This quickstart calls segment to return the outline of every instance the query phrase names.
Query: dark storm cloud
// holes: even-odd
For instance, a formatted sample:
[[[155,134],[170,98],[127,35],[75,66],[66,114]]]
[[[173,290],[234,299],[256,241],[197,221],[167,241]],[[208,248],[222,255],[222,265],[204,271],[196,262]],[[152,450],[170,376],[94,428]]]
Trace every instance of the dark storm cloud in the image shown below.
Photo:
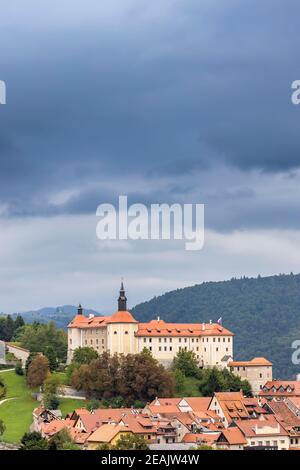
[[[94,212],[99,203],[111,201],[124,192],[123,182],[132,177],[131,198],[140,196],[137,202],[170,202],[185,199],[198,183],[187,179],[194,174],[210,172],[222,165],[247,172],[256,169],[270,173],[283,172],[298,167],[300,162],[299,143],[300,109],[290,103],[290,83],[298,77],[297,52],[299,4],[295,1],[202,1],[165,1],[161,9],[144,2],[128,1],[118,7],[118,2],[89,2],[89,9],[84,1],[43,2],[47,13],[32,1],[14,1],[15,11],[8,2],[1,7],[0,32],[0,78],[7,82],[7,105],[0,108],[0,199],[9,205],[10,213],[17,215]],[[239,215],[245,211],[237,201],[235,215],[228,214],[232,201],[252,200],[251,214],[245,224],[258,225],[267,219],[257,215],[256,207],[265,207],[255,198],[255,188],[247,189],[246,185],[235,193],[225,190],[221,193],[222,205],[213,197],[203,193],[203,201],[210,204],[209,224],[218,228],[238,225]],[[154,178],[169,178],[167,187],[141,192],[133,186],[143,176],[150,186]],[[80,188],[64,204],[49,204],[50,195],[66,189]],[[98,179],[113,183],[114,189],[95,188]],[[220,205],[226,207],[224,218],[219,216]],[[270,225],[277,224],[276,218],[270,216]],[[214,184],[218,187],[217,172]]]

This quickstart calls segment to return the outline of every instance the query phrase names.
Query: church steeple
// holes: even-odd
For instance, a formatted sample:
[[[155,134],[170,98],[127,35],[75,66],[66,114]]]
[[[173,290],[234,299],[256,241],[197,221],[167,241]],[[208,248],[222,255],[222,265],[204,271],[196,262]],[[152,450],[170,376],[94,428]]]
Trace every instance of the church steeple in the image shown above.
[[[83,309],[80,303],[77,310],[77,315],[83,315]]]
[[[127,299],[125,293],[124,285],[123,284],[123,280],[121,283],[120,294],[118,300],[118,311],[127,311]]]

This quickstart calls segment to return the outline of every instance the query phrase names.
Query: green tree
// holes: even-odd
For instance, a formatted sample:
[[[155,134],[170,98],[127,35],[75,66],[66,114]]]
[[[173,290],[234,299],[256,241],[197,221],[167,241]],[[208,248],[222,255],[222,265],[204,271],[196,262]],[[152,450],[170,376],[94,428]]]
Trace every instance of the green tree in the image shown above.
[[[60,403],[58,398],[58,394],[62,394],[63,392],[63,388],[61,385],[59,377],[57,375],[49,374],[48,375],[43,385],[43,403],[45,408],[52,409],[57,409]]]
[[[15,372],[17,375],[22,376],[24,375],[24,371],[22,367],[22,363],[21,361],[17,361],[16,365],[15,366]]]
[[[80,347],[75,350],[72,362],[82,365],[83,364],[88,364],[93,360],[98,358],[99,354],[93,349],[89,347]]]
[[[151,400],[157,396],[164,397],[169,397],[174,395],[174,390],[175,386],[173,374],[156,361],[147,350],[139,354],[117,355],[110,356],[106,351],[97,360],[92,360],[90,364],[84,364],[74,371],[72,377],[72,385],[79,390],[84,390],[87,395],[98,399],[109,400],[114,399],[118,406],[120,405],[120,396],[124,400],[124,404],[131,406],[136,400],[143,401],[147,401]]]
[[[96,450],[100,451],[107,450],[112,450],[112,446],[107,443],[101,443],[103,444],[99,444],[96,449]]]
[[[94,409],[99,409],[101,404],[99,400],[95,399],[91,399],[88,403],[86,407],[89,411],[96,410]]]
[[[20,450],[48,450],[48,443],[46,439],[42,437],[42,435],[38,432],[33,432],[25,433],[21,440],[21,445]]]
[[[50,371],[52,372],[56,370],[58,366],[58,363],[56,354],[53,347],[51,346],[47,346],[45,349],[45,356],[48,358]]]
[[[49,450],[68,450],[64,448],[71,446],[69,445],[73,445],[73,442],[71,438],[69,430],[67,428],[63,428],[63,429],[54,435],[49,441]],[[72,449],[67,449],[70,450],[74,450]]]
[[[55,323],[52,321],[47,324],[38,324],[40,323],[27,324],[18,329],[15,336],[16,340],[21,343],[21,346],[33,352],[41,352],[45,355],[48,348],[51,347],[55,352],[58,360],[62,362],[66,362],[67,352],[67,335],[65,331],[56,328]]]
[[[115,445],[114,448],[116,450],[148,450],[149,448],[144,438],[144,437],[138,435],[132,434],[123,434],[118,440]]]
[[[204,369],[199,372],[199,390],[202,396],[212,396],[216,392],[234,392],[242,390],[243,394],[247,396],[251,396],[251,386],[247,380],[243,380],[226,369],[219,370],[217,367],[213,367]]]
[[[27,376],[27,385],[33,389],[39,386],[41,386],[47,377],[49,372],[49,362],[47,358],[40,354],[35,356],[29,366]]]
[[[179,393],[181,392],[184,386],[185,380],[185,376],[183,372],[179,369],[175,369],[174,371],[174,375],[175,381],[176,392]]]
[[[179,370],[187,377],[193,377],[197,376],[199,370],[198,361],[194,352],[185,350],[180,350],[176,355],[173,360],[172,369],[175,370]]]
[[[28,370],[30,365],[32,361],[37,355],[37,353],[35,352],[30,352],[30,353],[26,361],[25,366],[25,374],[27,377],[28,373]]]

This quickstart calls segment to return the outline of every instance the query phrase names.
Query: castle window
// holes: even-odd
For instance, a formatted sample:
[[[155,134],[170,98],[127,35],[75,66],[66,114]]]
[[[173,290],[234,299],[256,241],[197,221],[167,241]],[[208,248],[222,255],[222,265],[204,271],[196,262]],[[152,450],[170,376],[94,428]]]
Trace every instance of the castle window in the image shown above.
[[[213,342],[215,342],[215,339],[217,338],[213,338]]]
[[[144,344],[146,342],[146,338],[143,338]]]
[[[179,342],[181,343],[181,338],[179,338]]]
[[[222,341],[221,340],[221,338],[218,338],[218,342]]]
[[[228,338],[228,342],[230,342],[230,338]]]
[[[167,338],[164,338],[164,342],[167,342]]]
[[[117,333],[117,331],[114,331],[114,335],[118,334]]]
[[[185,342],[187,342],[187,338],[185,338]]]
[[[128,335],[129,334],[128,331],[125,331],[125,335]]]
[[[159,348],[159,351],[161,351],[161,345]]]
[[[172,342],[172,338],[170,338],[169,341]]]
[[[159,342],[161,343],[161,338],[159,338]]]
[[[223,342],[225,342],[225,338],[223,338]]]
[[[169,350],[172,351],[172,347],[170,347]]]
[[[217,353],[218,352],[218,348],[216,348]]]
[[[151,343],[152,342],[152,338],[149,338],[149,342]]]
[[[150,345],[149,350],[152,351],[152,347]]]
[[[192,338],[192,343],[194,343],[194,338]]]
[[[167,351],[167,347],[165,345],[164,350],[165,351]]]
[[[96,344],[98,344],[98,339],[96,339]]]

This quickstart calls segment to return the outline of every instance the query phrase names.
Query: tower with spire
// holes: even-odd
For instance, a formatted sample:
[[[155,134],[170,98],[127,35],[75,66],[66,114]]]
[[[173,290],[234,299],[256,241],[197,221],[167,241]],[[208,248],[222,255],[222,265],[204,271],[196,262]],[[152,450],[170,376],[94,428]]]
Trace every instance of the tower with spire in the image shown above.
[[[122,280],[118,301],[118,311],[127,311],[127,298],[126,298],[124,286],[123,282]]]

